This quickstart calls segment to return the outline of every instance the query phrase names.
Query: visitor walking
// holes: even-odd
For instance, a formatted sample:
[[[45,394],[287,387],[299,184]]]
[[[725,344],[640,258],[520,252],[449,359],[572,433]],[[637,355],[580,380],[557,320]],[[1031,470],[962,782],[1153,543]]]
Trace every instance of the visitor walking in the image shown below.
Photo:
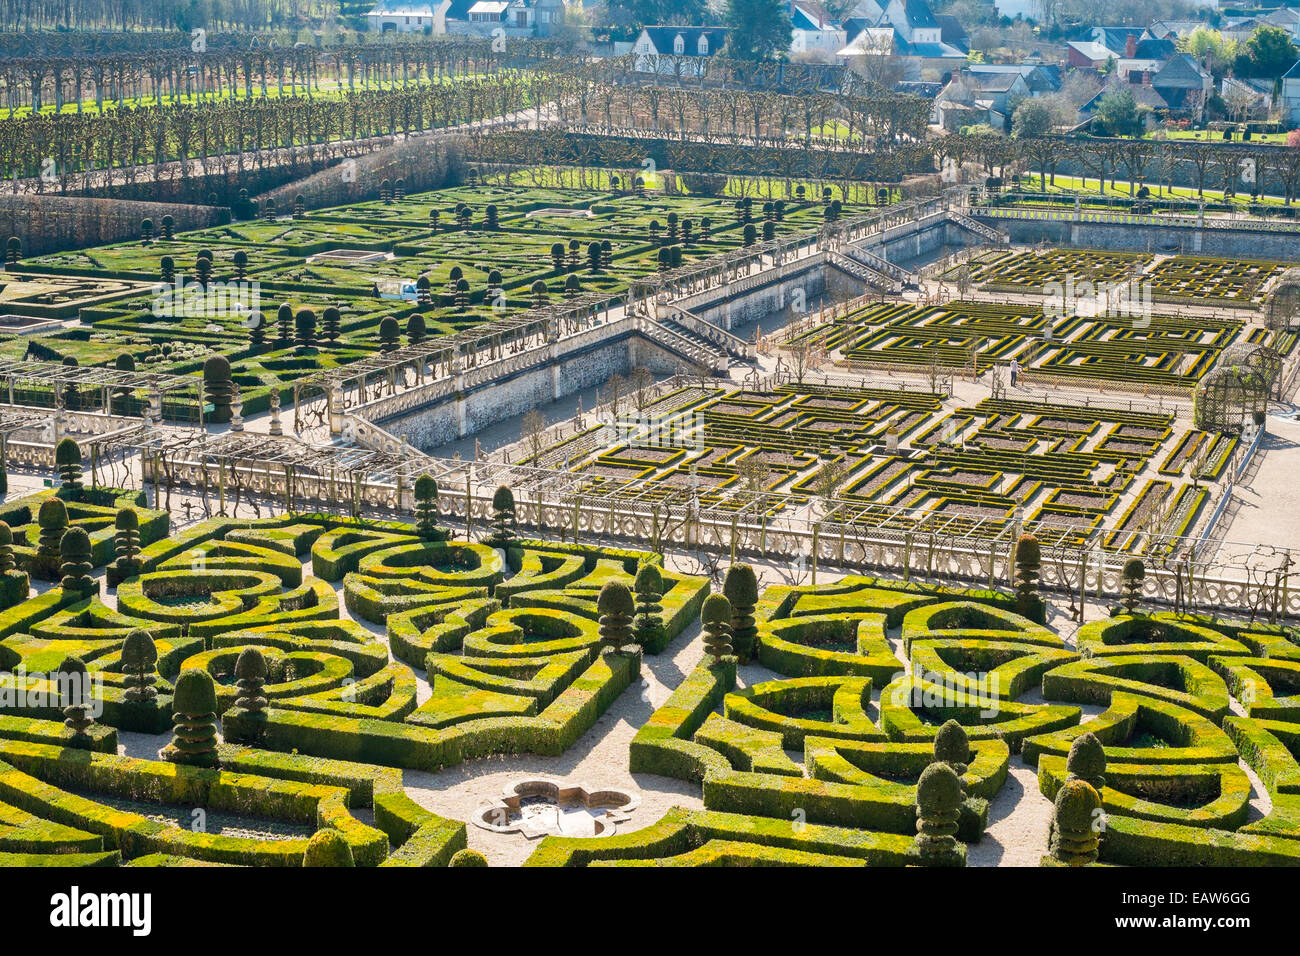
[[[1009,367],[1010,385],[1012,388],[1016,387],[1020,366],[1017,359],[1013,358]]]

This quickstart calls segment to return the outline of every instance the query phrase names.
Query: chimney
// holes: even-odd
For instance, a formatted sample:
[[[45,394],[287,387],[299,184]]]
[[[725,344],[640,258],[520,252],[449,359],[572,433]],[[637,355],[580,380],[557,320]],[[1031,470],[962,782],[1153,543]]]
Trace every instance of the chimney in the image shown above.
[[[1125,56],[1127,59],[1131,59],[1135,58],[1136,52],[1136,35],[1129,33],[1126,38],[1125,51]]]

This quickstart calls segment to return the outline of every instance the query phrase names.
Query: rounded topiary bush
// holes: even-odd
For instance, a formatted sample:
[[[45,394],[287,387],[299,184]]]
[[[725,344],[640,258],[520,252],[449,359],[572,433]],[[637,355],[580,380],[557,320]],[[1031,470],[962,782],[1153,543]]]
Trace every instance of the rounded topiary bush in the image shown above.
[[[452,856],[448,864],[450,867],[487,867],[488,863],[485,856],[480,852],[467,848],[459,851]]]
[[[1091,732],[1085,732],[1074,739],[1067,758],[1067,772],[1070,777],[1083,780],[1099,791],[1105,786],[1104,772],[1107,764],[1107,759],[1104,748],[1099,739]]]
[[[303,859],[303,867],[354,867],[355,863],[351,847],[339,831],[331,828],[325,828],[314,833],[308,842]]]
[[[964,774],[968,768],[971,752],[968,735],[963,726],[954,719],[949,719],[937,730],[934,746],[934,756],[936,761],[948,763],[958,775]]]

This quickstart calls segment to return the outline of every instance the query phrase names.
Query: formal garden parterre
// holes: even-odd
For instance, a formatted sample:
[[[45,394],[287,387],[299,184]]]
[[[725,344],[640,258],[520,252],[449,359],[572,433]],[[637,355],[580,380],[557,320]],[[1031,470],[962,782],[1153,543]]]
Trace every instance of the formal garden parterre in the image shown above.
[[[1017,541],[1014,589],[986,589],[847,574],[828,583],[762,586],[750,565],[731,562],[720,581],[668,569],[657,553],[519,537],[512,492],[500,488],[489,527],[465,541],[440,524],[437,485],[421,480],[413,524],[300,513],[253,521],[216,517],[168,536],[165,518],[129,492],[85,485],[71,467],[58,489],[11,502],[0,530],[4,609],[0,611],[0,863],[7,865],[457,865],[474,863],[465,823],[428,810],[404,790],[403,771],[433,771],[500,754],[563,755],[621,695],[636,693],[645,660],[689,643],[703,650],[627,745],[628,770],[640,779],[679,778],[699,786],[703,809],[679,808],[606,838],[545,837],[531,853],[530,865],[965,865],[1014,766],[1035,768],[1041,794],[1056,803],[1044,864],[1263,865],[1299,863],[1300,634],[1290,625],[1143,608],[1140,558],[1124,567],[1131,586],[1123,603],[1063,640],[1036,585],[1041,545],[1029,534]],[[122,752],[123,735],[157,750]]]

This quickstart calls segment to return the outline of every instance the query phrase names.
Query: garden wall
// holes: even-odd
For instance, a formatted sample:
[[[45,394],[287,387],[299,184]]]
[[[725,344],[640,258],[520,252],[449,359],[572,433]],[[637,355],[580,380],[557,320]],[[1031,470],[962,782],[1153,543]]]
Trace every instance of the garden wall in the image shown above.
[[[23,256],[33,255],[136,239],[140,237],[141,221],[146,218],[153,219],[156,231],[163,216],[171,214],[177,231],[205,228],[229,221],[229,209],[209,206],[63,196],[19,194],[15,195],[0,195],[0,239],[15,235],[23,242]]]
[[[1076,223],[1063,220],[980,219],[1010,234],[1013,244],[1035,244],[1041,242],[1085,248],[1196,254],[1227,257],[1300,261],[1300,235],[1295,232],[1269,232],[1256,230],[1167,225],[1156,226],[1118,223]]]

